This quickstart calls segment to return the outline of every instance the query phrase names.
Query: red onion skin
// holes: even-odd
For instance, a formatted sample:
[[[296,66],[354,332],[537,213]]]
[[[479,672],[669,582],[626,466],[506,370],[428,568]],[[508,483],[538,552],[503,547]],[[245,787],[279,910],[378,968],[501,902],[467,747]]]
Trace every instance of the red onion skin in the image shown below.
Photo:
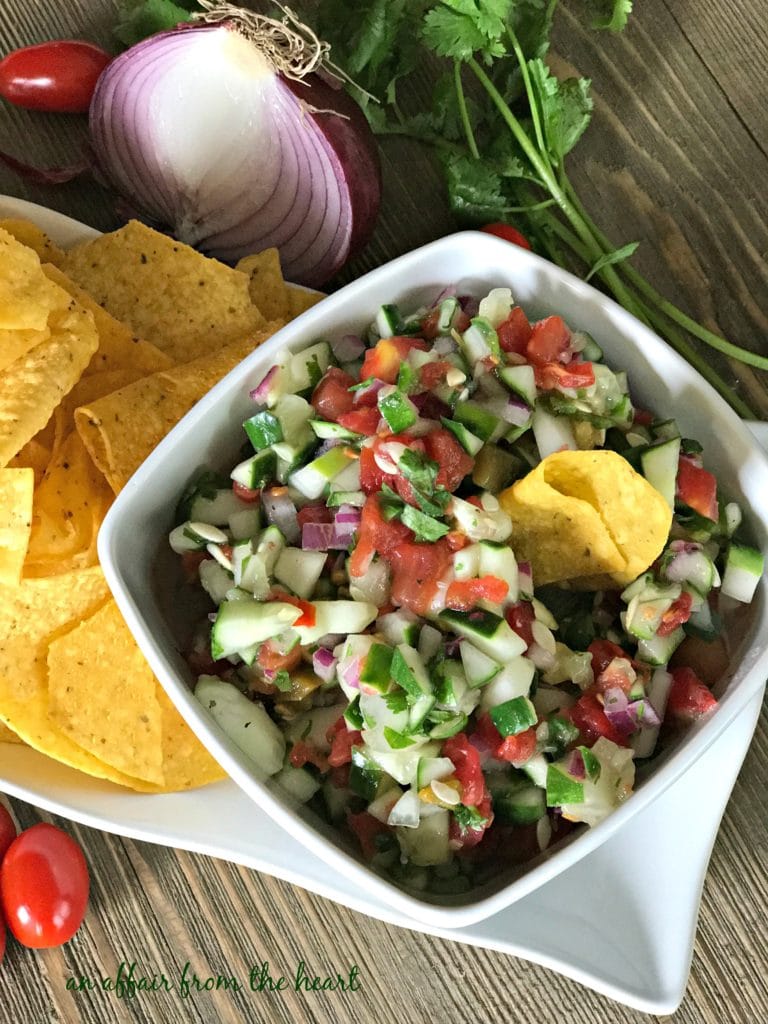
[[[234,31],[221,23],[213,25],[186,25],[149,37],[116,58],[99,78],[91,104],[89,121],[95,166],[103,180],[119,194],[142,222],[180,237],[180,221],[193,214],[162,178],[156,155],[133,145],[138,121],[124,121],[126,98],[121,78],[129,61],[136,61],[138,67],[157,56],[152,51],[162,45],[175,46],[190,33]],[[335,274],[349,258],[361,250],[371,236],[377,216],[381,192],[381,169],[376,141],[361,109],[343,89],[332,88],[315,73],[298,82],[276,75],[279,82],[301,105],[301,116],[316,126],[337,163],[337,177],[343,197],[349,204],[349,238],[339,240],[338,229],[330,245],[313,266],[290,274],[290,262],[285,263],[286,276],[298,283],[319,287]],[[252,244],[240,238],[237,249],[222,241],[220,249],[202,237],[197,246],[208,255],[232,263],[247,254],[270,246],[255,238]],[[129,113],[140,119],[147,116],[147,97],[139,92],[128,100]],[[154,205],[149,205],[147,182],[153,182]],[[210,233],[212,240],[222,232],[212,223]],[[231,225],[224,225],[224,233],[232,236]],[[123,105],[119,106],[114,92],[118,91]],[[298,190],[293,205],[302,199]],[[108,166],[117,158],[117,167]]]

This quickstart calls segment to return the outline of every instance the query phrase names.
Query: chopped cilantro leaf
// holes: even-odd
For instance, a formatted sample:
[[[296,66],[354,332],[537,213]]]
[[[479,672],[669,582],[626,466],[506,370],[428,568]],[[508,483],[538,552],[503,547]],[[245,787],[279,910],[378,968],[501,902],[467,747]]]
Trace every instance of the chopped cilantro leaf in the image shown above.
[[[462,834],[469,830],[477,830],[483,828],[489,820],[479,812],[476,807],[471,807],[461,804],[452,809]]]
[[[449,532],[449,526],[409,505],[405,505],[402,510],[400,518],[404,524],[414,531],[416,542],[430,542],[435,541]]]
[[[291,687],[291,679],[289,674],[286,670],[282,669],[277,671],[271,681],[276,688],[282,692],[290,691]]]
[[[398,713],[407,710],[408,704],[407,695],[404,690],[398,688],[387,694],[382,697],[388,709],[394,713]]]

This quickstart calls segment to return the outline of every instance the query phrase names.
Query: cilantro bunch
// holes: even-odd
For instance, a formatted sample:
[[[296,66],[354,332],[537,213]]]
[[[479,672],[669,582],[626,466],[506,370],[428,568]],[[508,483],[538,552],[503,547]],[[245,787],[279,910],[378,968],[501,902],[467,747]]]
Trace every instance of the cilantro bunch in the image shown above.
[[[567,175],[566,158],[586,130],[592,113],[589,79],[555,77],[545,62],[558,0],[318,0],[305,13],[320,35],[331,43],[333,60],[355,84],[351,88],[377,133],[412,136],[431,146],[442,162],[451,209],[468,224],[510,219],[523,228],[539,251],[559,264],[595,277],[629,311],[661,335],[709,381],[742,417],[754,415],[691,343],[685,332],[735,360],[768,371],[768,358],[735,345],[702,326],[662,296],[630,263],[637,242],[614,247],[583,207]],[[433,62],[438,73],[430,107],[413,113],[403,112],[397,91],[409,74],[425,62]],[[578,0],[594,28],[620,32],[631,14],[632,0]]]

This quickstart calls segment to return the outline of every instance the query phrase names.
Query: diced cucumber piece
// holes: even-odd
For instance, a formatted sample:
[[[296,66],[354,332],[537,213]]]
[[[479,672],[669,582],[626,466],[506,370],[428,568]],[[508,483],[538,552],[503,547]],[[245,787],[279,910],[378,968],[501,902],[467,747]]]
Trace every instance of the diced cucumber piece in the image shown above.
[[[536,786],[546,790],[547,774],[549,763],[542,753],[535,754],[523,765],[521,770],[527,775]]]
[[[490,716],[499,733],[503,736],[513,736],[525,731],[537,723],[537,715],[534,705],[527,696],[520,696],[507,701],[490,709]]]
[[[295,768],[289,764],[283,767],[274,777],[275,783],[286,793],[300,803],[307,803],[321,787],[320,779],[303,768]]]
[[[345,504],[360,508],[365,504],[366,496],[362,491],[334,491],[328,495],[326,503],[329,508],[336,508]]]
[[[438,653],[442,645],[442,636],[441,632],[428,624],[424,624],[419,634],[417,647],[420,658],[426,664],[432,660]]]
[[[295,391],[299,392],[314,388],[320,380],[332,361],[332,354],[330,346],[327,341],[320,341],[304,350],[293,355],[290,360],[290,375],[293,381]]]
[[[507,288],[494,288],[480,301],[478,315],[485,320],[495,329],[508,318],[514,304],[511,290]]]
[[[350,799],[350,791],[346,788],[341,788],[333,784],[330,779],[323,784],[322,789],[323,797],[325,801],[327,816],[332,823],[338,823],[345,819]]]
[[[679,628],[672,633],[664,637],[655,636],[648,640],[642,639],[638,640],[637,659],[651,665],[662,666],[666,665],[674,652],[683,640],[685,636],[683,628]]]
[[[468,685],[473,688],[482,687],[491,681],[501,670],[500,664],[466,640],[460,644],[460,653]]]
[[[410,789],[403,793],[391,810],[386,823],[392,826],[403,828],[417,828],[419,823],[420,805],[418,794],[414,790]]]
[[[493,803],[494,817],[502,825],[529,825],[534,823],[546,814],[546,805],[545,790],[535,785],[515,779],[505,779],[491,784],[490,789]]]
[[[523,656],[519,656],[507,660],[502,669],[482,690],[480,704],[482,709],[486,710],[510,700],[528,695],[535,675],[535,666],[531,660]]]
[[[246,555],[243,559],[240,573],[236,580],[237,586],[248,592],[257,600],[265,600],[270,588],[270,582],[265,563],[261,555],[254,553],[250,555]]]
[[[274,567],[274,576],[302,599],[309,599],[313,592],[325,565],[327,556],[325,552],[306,550],[290,547],[286,547],[280,552]]]
[[[254,600],[242,600],[222,603],[211,632],[211,652],[214,660],[231,656],[243,649],[273,637],[290,627],[300,615],[301,611],[293,605],[283,602],[261,602]]]
[[[285,538],[279,529],[275,526],[268,526],[260,536],[255,551],[264,564],[267,575],[272,575],[278,558],[285,546]]]
[[[380,693],[385,693],[390,689],[391,681],[391,665],[393,658],[393,650],[388,644],[374,643],[368,652],[362,664],[360,674],[360,682],[370,689],[376,690]],[[398,728],[395,724],[391,728]]]
[[[437,812],[426,817],[422,817],[417,828],[397,828],[396,833],[403,857],[415,866],[427,866],[443,864],[451,859],[452,853],[449,843],[450,812],[442,808]]]
[[[252,489],[257,489],[266,485],[275,479],[277,474],[277,457],[273,449],[265,449],[235,466],[230,475],[233,480],[245,487]]]
[[[408,644],[401,643],[395,649],[391,659],[390,671],[392,677],[405,692],[411,700],[415,701],[424,695],[433,696],[433,689],[426,668],[417,650]]]
[[[408,729],[410,733],[419,730],[427,716],[432,710],[436,702],[434,696],[430,693],[425,693],[418,697],[411,707],[409,712]]]
[[[284,440],[281,424],[276,415],[268,410],[262,410],[252,416],[243,423],[244,430],[256,452],[269,447],[273,444]]]
[[[311,430],[308,425],[310,419],[314,418],[314,410],[310,403],[297,394],[290,394],[282,397],[274,408],[274,414],[280,425],[283,439],[295,445],[302,445],[313,439]]]
[[[578,446],[575,440],[572,425],[566,417],[550,415],[539,403],[534,407],[532,428],[540,456],[542,460],[552,453],[565,449],[570,450],[576,450]]]
[[[337,439],[355,441],[359,441],[361,435],[337,423],[321,420],[311,419],[308,424],[316,436],[321,439]]]
[[[466,452],[473,456],[482,448],[484,443],[482,439],[471,433],[463,423],[445,417],[441,417],[441,422],[444,427],[453,433]]]
[[[722,594],[743,603],[749,603],[752,599],[764,571],[764,555],[755,548],[731,543],[726,558],[725,570],[721,587]]]
[[[277,458],[277,465],[276,478],[279,483],[285,483],[290,475],[313,457],[317,444],[317,440],[309,430],[307,435],[301,435],[297,443],[281,442],[272,446],[272,450]]]
[[[433,780],[441,780],[454,773],[455,767],[452,761],[446,757],[421,757],[418,762],[415,784],[419,790],[429,785]]]
[[[346,600],[326,601],[312,601],[315,612],[315,626],[294,626],[302,645],[313,643],[329,633],[350,634],[357,634],[367,627],[378,615],[378,607],[368,602]]]
[[[400,784],[406,786],[415,784],[419,761],[423,757],[436,757],[440,750],[440,743],[417,743],[411,746],[397,750],[389,748],[372,750],[371,755],[380,768]]]
[[[218,526],[228,525],[231,516],[248,508],[234,493],[230,488],[216,490],[212,497],[205,494],[198,493],[191,499],[189,521],[206,523]]]
[[[565,804],[575,804],[584,802],[584,784],[574,779],[568,772],[564,765],[559,763],[553,763],[548,766],[546,790],[546,800],[547,806],[559,806]]]
[[[327,737],[328,731],[344,713],[345,707],[341,703],[325,707],[314,707],[299,715],[284,726],[284,732],[288,741],[293,742],[303,739],[323,753],[329,753],[331,745]]]
[[[235,541],[252,538],[258,534],[261,526],[261,510],[259,505],[255,504],[246,506],[230,515],[228,522],[230,532]]]
[[[214,603],[218,605],[225,601],[228,593],[233,587],[233,575],[212,559],[207,559],[200,563],[198,571],[201,585],[211,598]]]
[[[722,628],[722,624],[719,618],[714,616],[708,602],[704,599],[698,607],[693,609],[688,622],[684,624],[684,630],[687,635],[693,635],[708,641],[712,641],[720,635]]]
[[[379,411],[392,432],[397,434],[405,431],[415,423],[418,417],[418,411],[412,401],[400,390],[393,388],[382,388],[378,395],[377,402]]]
[[[499,355],[500,351],[498,336],[495,329],[488,320],[481,316],[477,316],[471,320],[470,326],[465,330],[463,334],[459,335],[462,351],[470,366],[491,355]]]
[[[452,660],[446,660],[441,662],[433,672],[434,682],[434,692],[439,708],[454,711],[465,710],[462,706],[462,702],[468,690],[468,684],[461,664]]]
[[[324,492],[329,482],[339,475],[351,462],[356,461],[356,454],[346,447],[340,445],[331,449],[302,468],[292,473],[288,482],[306,497],[312,499],[320,497]]]
[[[462,310],[458,299],[454,296],[449,296],[440,303],[438,315],[437,328],[439,333],[444,334],[448,334],[453,326],[457,315]]]
[[[654,636],[661,623],[662,617],[671,607],[675,600],[680,596],[681,590],[680,586],[676,584],[664,590],[654,588],[655,592],[651,591],[648,599],[644,599],[645,595],[638,595],[631,600],[626,612],[621,618],[625,629],[638,639],[649,640]]]
[[[455,579],[461,581],[471,579],[479,575],[480,555],[480,548],[479,544],[471,544],[453,553],[453,566]]]
[[[741,524],[743,517],[740,506],[734,502],[730,502],[725,505],[723,514],[724,518],[725,533],[727,537],[731,538]]]
[[[367,801],[373,800],[377,795],[382,778],[382,769],[372,757],[361,747],[354,746],[351,751],[352,755],[349,776],[349,786],[352,791]]]
[[[438,616],[440,623],[457,634],[467,638],[481,651],[502,664],[523,653],[527,646],[518,634],[514,632],[504,618],[491,612],[478,610],[467,612],[445,609]]]
[[[330,488],[331,494],[342,492],[353,491],[360,492],[360,464],[359,459],[354,459],[331,481]]]
[[[514,553],[509,545],[491,541],[483,540],[479,542],[480,551],[479,566],[479,576],[491,575],[503,580],[508,586],[508,591],[503,604],[516,603],[519,599],[518,566]]]
[[[501,418],[488,411],[485,407],[473,401],[459,402],[453,412],[453,419],[466,428],[477,438],[484,442],[497,439],[504,433],[507,425]]]
[[[387,613],[378,618],[377,627],[388,642],[394,646],[404,642],[413,646],[417,643],[420,627],[420,620],[415,614],[404,608],[400,608],[393,612]]]
[[[274,775],[282,769],[285,753],[285,739],[281,730],[272,720],[261,703],[249,700],[232,684],[213,676],[200,675],[193,693],[202,706],[206,708],[222,729],[247,756],[255,763],[256,769],[266,775]]]
[[[382,792],[368,805],[367,812],[380,821],[386,824],[388,820],[390,812],[402,795],[404,791],[397,785],[393,783],[387,788],[382,786]]]
[[[598,362],[602,360],[604,355],[603,351],[592,336],[588,333],[583,331],[578,331],[573,333],[572,338],[572,344],[577,348],[582,345],[580,349],[583,360],[590,362]]]
[[[498,377],[507,388],[533,408],[536,403],[537,395],[534,370],[531,365],[523,364],[523,365],[499,367],[496,372]]]
[[[472,540],[491,540],[499,542],[506,541],[512,532],[512,523],[509,515],[500,508],[493,511],[482,509],[454,495],[451,499],[448,509],[448,515],[454,518],[459,528]]]
[[[665,498],[670,508],[674,508],[680,449],[680,438],[676,437],[648,447],[641,455],[641,465],[643,474],[648,482]]]
[[[430,730],[429,735],[431,739],[438,740],[447,739],[461,731],[466,727],[468,719],[466,714],[460,713],[437,724]]]
[[[398,308],[392,304],[386,304],[381,306],[376,316],[374,324],[375,328],[378,333],[380,338],[386,338],[398,335],[401,317]]]

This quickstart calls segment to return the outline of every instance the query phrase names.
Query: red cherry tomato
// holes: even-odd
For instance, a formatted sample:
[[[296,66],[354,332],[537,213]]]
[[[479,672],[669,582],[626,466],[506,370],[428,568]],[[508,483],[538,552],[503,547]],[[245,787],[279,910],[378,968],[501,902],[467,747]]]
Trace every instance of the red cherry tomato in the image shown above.
[[[73,838],[54,826],[46,823],[39,823],[26,830],[13,841],[4,858],[0,875],[0,898],[4,915],[9,928],[18,941],[31,948],[47,948],[61,945],[71,939],[80,926],[86,911],[89,891],[88,869],[80,846]]]
[[[41,111],[64,113],[83,113],[88,111],[97,80],[112,58],[102,49],[88,42],[69,40],[59,40],[26,47],[8,54],[0,63],[0,96],[17,106]]]
[[[510,225],[502,222],[495,222],[484,226],[480,229],[487,233],[492,234],[518,246],[530,250],[531,246],[528,240],[518,231]]]
[[[0,964],[2,964],[4,957],[6,946],[6,928],[4,920],[0,916]]]
[[[3,857],[17,835],[17,830],[14,822],[8,810],[0,803],[0,864],[2,861]]]

